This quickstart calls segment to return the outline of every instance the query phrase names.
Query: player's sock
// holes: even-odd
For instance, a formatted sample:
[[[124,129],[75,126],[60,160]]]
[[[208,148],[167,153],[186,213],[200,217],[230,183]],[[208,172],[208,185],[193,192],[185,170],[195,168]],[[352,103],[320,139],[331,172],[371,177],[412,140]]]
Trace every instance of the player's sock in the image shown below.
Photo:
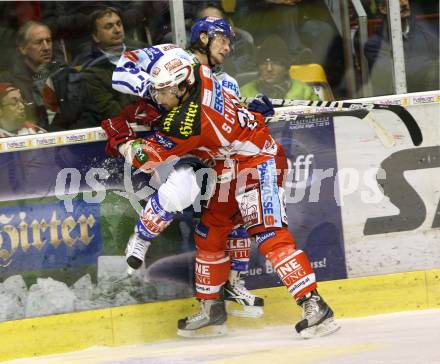
[[[305,253],[300,250],[296,250],[292,245],[286,245],[277,247],[266,255],[266,257],[271,263],[278,275],[293,297],[297,300],[317,288],[315,275],[310,263]]]
[[[245,285],[245,278],[248,273],[251,245],[251,240],[245,228],[240,227],[233,230],[229,235],[227,241],[227,252],[231,261],[231,269],[228,282],[227,281],[222,290],[222,295],[226,302],[226,308],[228,313],[234,316],[245,317],[259,317],[263,315],[264,300],[248,291]]]
[[[144,261],[146,253],[152,239],[159,235],[172,221],[175,215],[175,213],[167,211],[161,206],[157,191],[148,201],[141,214],[135,228],[135,233],[130,238],[126,250],[126,256],[127,264],[133,269],[139,269]]]

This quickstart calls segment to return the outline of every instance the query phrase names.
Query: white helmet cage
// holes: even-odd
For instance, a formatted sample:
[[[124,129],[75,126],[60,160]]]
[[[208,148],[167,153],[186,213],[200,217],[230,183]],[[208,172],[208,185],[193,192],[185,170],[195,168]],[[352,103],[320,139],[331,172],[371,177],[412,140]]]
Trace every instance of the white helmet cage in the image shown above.
[[[188,60],[184,58],[176,56],[175,54],[166,54],[162,57],[161,57],[153,68],[151,74],[151,84],[153,88],[158,89],[174,86],[176,86],[186,81],[188,85],[194,84],[195,78],[192,63]]]

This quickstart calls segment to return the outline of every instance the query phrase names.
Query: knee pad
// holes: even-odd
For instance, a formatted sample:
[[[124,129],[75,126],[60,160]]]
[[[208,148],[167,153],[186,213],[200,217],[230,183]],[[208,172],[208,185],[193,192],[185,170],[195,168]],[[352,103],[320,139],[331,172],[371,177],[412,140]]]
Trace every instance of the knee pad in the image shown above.
[[[195,271],[196,297],[202,299],[214,299],[220,297],[220,290],[227,280],[228,279],[230,266],[229,257],[223,252],[209,252],[198,249],[196,253]]]
[[[189,206],[193,203],[200,192],[200,186],[198,185],[195,173],[191,166],[187,166],[172,171],[166,182],[159,187],[158,192],[159,198],[163,207],[165,210],[174,212],[181,211]]]
[[[231,262],[231,269],[235,271],[246,273],[248,271],[250,255],[251,247],[251,240],[247,232],[244,228],[239,228],[233,230],[229,235],[227,239],[227,249],[226,251],[230,258]]]

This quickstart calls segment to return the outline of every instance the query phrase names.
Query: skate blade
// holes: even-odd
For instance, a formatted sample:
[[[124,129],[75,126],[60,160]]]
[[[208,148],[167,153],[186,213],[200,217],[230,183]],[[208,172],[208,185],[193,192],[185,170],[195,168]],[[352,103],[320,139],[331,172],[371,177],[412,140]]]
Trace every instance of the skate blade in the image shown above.
[[[325,336],[329,335],[339,330],[340,329],[340,325],[333,320],[333,318],[328,318],[328,319],[322,322],[321,324],[307,328],[301,331],[299,334],[302,338],[306,339],[310,339],[312,338]]]
[[[197,330],[188,330],[178,329],[177,331],[177,335],[181,337],[192,338],[199,338],[210,337],[223,336],[227,334],[227,328],[226,324],[221,324],[223,325],[213,325],[204,327]]]
[[[233,316],[238,317],[243,317],[258,318],[263,316],[264,312],[264,311],[263,307],[259,306],[244,306],[240,304],[234,302],[226,301],[226,309],[227,313]]]

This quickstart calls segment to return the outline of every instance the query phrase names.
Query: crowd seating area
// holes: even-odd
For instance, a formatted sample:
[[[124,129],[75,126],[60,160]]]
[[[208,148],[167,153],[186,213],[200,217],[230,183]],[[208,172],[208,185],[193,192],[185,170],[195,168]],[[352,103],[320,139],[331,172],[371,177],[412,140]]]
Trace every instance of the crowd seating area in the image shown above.
[[[0,3],[0,41],[2,49],[0,56],[0,137],[100,126],[101,120],[118,115],[124,107],[136,101],[136,97],[119,93],[111,88],[111,75],[122,52],[164,42],[173,42],[171,13],[168,1],[10,1]],[[278,96],[303,97],[291,92],[299,84],[306,84],[314,92],[310,99],[335,100],[360,96],[369,86],[373,96],[394,93],[392,79],[392,53],[389,43],[384,0],[360,0],[368,15],[368,41],[360,47],[359,40],[359,22],[350,11],[351,42],[344,42],[340,21],[325,0],[224,0],[207,2],[183,1],[188,40],[191,27],[204,7],[217,7],[235,29],[236,41],[234,48],[224,64],[224,70],[237,79],[243,93],[264,91],[270,97]],[[436,7],[428,5],[437,1],[426,0],[421,7],[419,1],[402,0],[402,24],[408,92],[438,90],[438,74],[439,14],[422,12]],[[268,81],[263,78],[265,72],[272,72],[279,66],[279,75]],[[368,78],[362,77],[361,59],[365,59],[368,66]],[[281,89],[283,93],[270,94],[274,88]],[[354,81],[347,77],[354,73]]]

